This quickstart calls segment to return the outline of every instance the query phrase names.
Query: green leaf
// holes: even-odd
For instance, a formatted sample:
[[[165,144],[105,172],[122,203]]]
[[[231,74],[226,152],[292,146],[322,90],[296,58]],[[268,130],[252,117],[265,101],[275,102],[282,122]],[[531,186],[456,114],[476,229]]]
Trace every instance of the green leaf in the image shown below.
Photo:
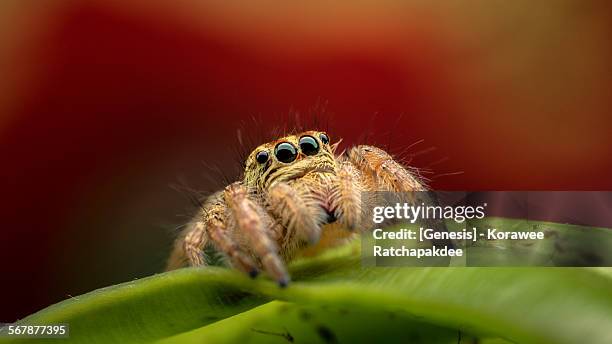
[[[434,343],[455,344],[460,336],[468,337],[455,330],[430,324],[422,321],[418,321],[404,313],[388,311],[381,309],[366,312],[359,308],[336,308],[326,305],[302,305],[278,301],[274,301],[267,304],[208,326],[161,340],[156,344],[187,343],[250,343],[254,344],[285,343],[373,343],[385,338],[385,343]]]
[[[405,342],[457,343],[460,332],[464,339],[473,336],[486,339],[484,343],[509,341],[521,343],[612,343],[612,272],[605,268],[467,268],[463,267],[441,268],[361,268],[360,244],[356,243],[329,251],[318,257],[296,261],[290,267],[294,282],[284,289],[263,278],[252,280],[232,270],[211,267],[182,269],[95,291],[51,306],[22,320],[21,324],[44,324],[69,323],[71,342],[94,343],[167,343],[214,342],[289,343],[285,333],[290,333],[295,343],[367,342],[400,338]],[[307,322],[300,314],[304,312],[312,314]],[[30,342],[26,338],[10,342]],[[503,220],[510,227],[514,220]]]
[[[247,310],[268,301],[265,297],[255,295],[247,291],[250,280],[236,272],[218,268],[200,269],[192,268],[161,274],[97,290],[87,294],[69,299],[49,307],[22,320],[19,324],[70,324],[70,342],[95,343],[144,343],[209,324]],[[57,343],[58,339],[47,339],[51,343]],[[19,339],[18,343],[29,341],[26,339]]]

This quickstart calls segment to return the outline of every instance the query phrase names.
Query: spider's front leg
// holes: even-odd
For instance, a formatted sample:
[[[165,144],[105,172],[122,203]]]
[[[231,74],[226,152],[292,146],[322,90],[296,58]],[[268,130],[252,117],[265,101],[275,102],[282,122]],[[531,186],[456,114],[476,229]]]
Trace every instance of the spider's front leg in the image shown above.
[[[259,260],[267,273],[278,282],[280,286],[286,286],[289,281],[289,276],[284,263],[278,253],[278,248],[276,243],[272,238],[271,228],[274,222],[262,207],[249,198],[248,190],[244,186],[237,182],[227,187],[224,193],[226,203],[229,208],[229,214],[235,222],[236,228],[239,233],[244,235],[250,245],[252,251]]]
[[[327,215],[320,205],[320,201],[306,184],[295,187],[282,182],[278,182],[271,187],[266,194],[266,202],[270,212],[280,223],[286,230],[282,240],[283,248],[287,251],[292,251],[291,247],[297,245],[299,241],[307,241],[312,244],[316,243],[320,237],[321,225],[324,221]]]
[[[219,192],[209,197],[202,210],[195,220],[190,223],[184,232],[184,238],[178,242],[182,243],[182,250],[190,266],[200,266],[206,264],[203,255],[203,249],[209,241],[220,251],[227,255],[232,265],[238,269],[247,273],[253,276],[257,275],[257,269],[256,265],[250,257],[242,251],[239,244],[229,235],[226,218],[226,214],[228,209],[224,199],[224,192]]]
[[[359,171],[353,165],[348,162],[340,162],[338,170],[336,174],[336,178],[332,179],[331,190],[329,197],[329,208],[333,210],[334,216],[342,226],[350,230],[355,230],[361,215],[361,192],[364,191]]]

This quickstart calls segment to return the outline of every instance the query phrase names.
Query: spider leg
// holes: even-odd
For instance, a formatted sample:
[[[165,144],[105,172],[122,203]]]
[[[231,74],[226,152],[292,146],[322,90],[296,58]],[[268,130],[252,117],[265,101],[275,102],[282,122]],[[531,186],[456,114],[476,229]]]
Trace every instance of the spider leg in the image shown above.
[[[200,221],[196,221],[189,224],[187,229],[188,231],[185,236],[183,243],[184,252],[191,266],[198,266],[206,264],[203,254],[203,250],[208,240],[207,236],[204,222]]]
[[[227,255],[232,265],[240,270],[246,272],[253,277],[258,273],[256,265],[250,257],[241,250],[239,245],[229,236],[225,218],[227,207],[223,199],[223,193],[219,192],[211,196],[205,204],[201,214],[197,216],[195,220],[190,223],[176,242],[174,251],[168,265],[168,269],[180,268],[186,260],[190,266],[200,266],[206,264],[203,254],[203,250],[206,244],[210,242],[220,251]]]
[[[332,182],[330,196],[330,209],[332,209],[335,217],[340,224],[350,230],[355,230],[361,214],[361,193],[363,190],[359,171],[350,162],[341,162],[335,178]]]
[[[296,239],[301,240],[305,240],[312,244],[317,242],[320,236],[321,229],[320,225],[326,217],[325,211],[320,207],[319,202],[311,193],[304,190],[297,189],[283,182],[278,182],[268,190],[266,199],[268,208],[270,212],[280,223],[286,230],[283,240],[283,247],[297,243]]]
[[[365,191],[388,191],[402,193],[407,193],[408,201],[416,204],[417,198],[429,204],[438,204],[438,201],[434,194],[419,192],[416,191],[427,191],[427,187],[412,173],[398,162],[394,160],[392,156],[380,148],[365,145],[361,145],[352,148],[346,152],[344,158],[361,171],[362,183]],[[426,219],[424,223],[435,229],[441,231],[447,231],[446,227],[443,221]],[[441,240],[435,239],[431,241],[436,245],[452,248],[454,244],[449,240]]]
[[[361,145],[350,149],[339,156],[339,167],[332,185],[330,196],[330,203],[338,222],[348,229],[355,230],[362,215],[362,191],[379,191],[408,192],[425,190],[425,186],[409,171],[396,161],[386,152],[373,146]]]
[[[360,145],[352,148],[345,153],[346,158],[361,171],[364,172],[364,184],[366,191],[387,191],[402,192],[425,191],[426,187],[419,181],[417,177],[396,161],[385,151],[376,147],[364,145]]]
[[[194,266],[205,265],[205,261],[201,251],[207,243],[207,238],[203,222],[197,218],[188,224],[175,241],[174,246],[166,267],[166,271],[177,269],[189,265]]]
[[[259,258],[265,271],[283,287],[287,285],[289,281],[289,276],[284,263],[279,256],[277,244],[271,237],[272,233],[267,229],[271,226],[272,221],[262,207],[249,198],[248,190],[239,183],[234,183],[227,187],[224,193],[225,200],[232,216],[236,223],[236,230],[245,236],[249,243],[255,256]]]

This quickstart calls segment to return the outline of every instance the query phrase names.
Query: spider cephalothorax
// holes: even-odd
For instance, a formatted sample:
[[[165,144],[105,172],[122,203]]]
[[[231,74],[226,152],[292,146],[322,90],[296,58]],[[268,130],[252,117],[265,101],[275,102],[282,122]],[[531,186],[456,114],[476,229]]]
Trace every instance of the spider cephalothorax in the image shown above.
[[[207,263],[202,251],[208,244],[225,255],[229,264],[255,277],[261,267],[282,286],[288,284],[289,278],[285,265],[301,247],[315,243],[319,240],[323,226],[331,222],[336,222],[344,228],[351,230],[356,228],[361,212],[361,191],[388,191],[403,192],[424,190],[424,186],[416,177],[384,151],[372,146],[356,146],[340,154],[336,153],[337,144],[331,144],[328,134],[318,131],[309,131],[298,134],[286,136],[258,147],[250,153],[246,160],[243,178],[209,197],[200,211],[176,241],[174,251],[168,263],[170,269],[187,264],[197,266]]]
[[[290,182],[312,173],[320,176],[326,174],[334,174],[336,169],[336,160],[334,154],[335,148],[329,145],[329,137],[324,133],[313,131],[309,131],[298,135],[290,135],[269,143],[264,144],[258,147],[247,157],[244,178],[244,185],[260,193],[270,189],[274,183],[283,182]]]

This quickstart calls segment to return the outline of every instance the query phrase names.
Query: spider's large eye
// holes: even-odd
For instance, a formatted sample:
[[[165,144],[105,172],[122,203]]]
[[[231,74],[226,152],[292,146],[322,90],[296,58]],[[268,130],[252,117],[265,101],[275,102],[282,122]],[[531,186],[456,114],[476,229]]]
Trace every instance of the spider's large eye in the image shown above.
[[[320,138],[323,143],[324,144],[328,144],[329,142],[329,138],[325,133],[321,133],[320,136]]]
[[[317,141],[314,137],[310,136],[302,136],[299,141],[300,148],[302,152],[306,155],[315,155],[318,153],[319,149],[319,145]]]
[[[285,163],[289,163],[295,160],[297,156],[297,151],[296,147],[291,144],[286,142],[281,142],[283,143],[278,144],[275,149],[275,155],[277,159],[281,162]]]
[[[256,161],[261,164],[263,164],[268,161],[269,155],[267,151],[266,151],[261,151],[256,154]]]

